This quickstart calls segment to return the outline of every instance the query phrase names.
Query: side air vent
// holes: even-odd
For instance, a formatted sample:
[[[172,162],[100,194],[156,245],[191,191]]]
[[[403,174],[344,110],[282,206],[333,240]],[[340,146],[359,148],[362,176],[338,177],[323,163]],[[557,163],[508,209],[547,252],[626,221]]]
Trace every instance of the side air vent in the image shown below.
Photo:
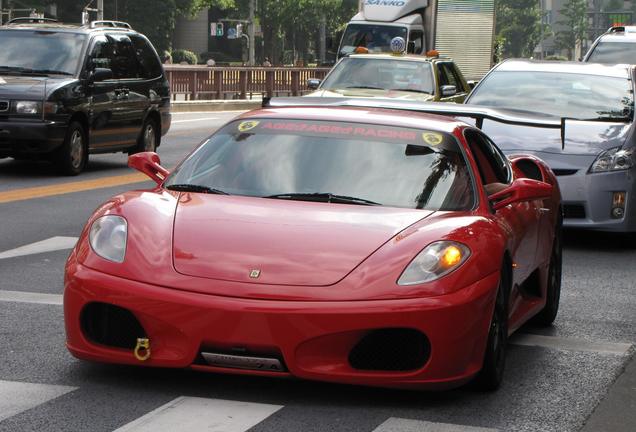
[[[354,346],[349,355],[349,362],[352,368],[361,370],[374,371],[409,371],[418,369],[424,366],[430,357],[431,348],[428,338],[422,333],[414,329],[400,328],[374,330],[367,334]]]
[[[137,343],[137,338],[141,338],[146,337],[145,331],[135,316],[128,310],[114,305],[103,303],[90,303],[83,308],[80,318],[82,331],[89,340],[95,343],[107,346],[119,348],[134,349]]]

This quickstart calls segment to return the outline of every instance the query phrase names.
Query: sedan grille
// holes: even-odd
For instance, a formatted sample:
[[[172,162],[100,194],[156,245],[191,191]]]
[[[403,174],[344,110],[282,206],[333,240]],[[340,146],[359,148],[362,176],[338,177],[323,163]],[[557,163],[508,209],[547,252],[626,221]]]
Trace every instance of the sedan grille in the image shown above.
[[[9,102],[4,100],[0,100],[0,112],[7,112],[9,108]]]
[[[563,206],[564,219],[586,219],[586,214],[585,207],[580,204],[567,204]]]

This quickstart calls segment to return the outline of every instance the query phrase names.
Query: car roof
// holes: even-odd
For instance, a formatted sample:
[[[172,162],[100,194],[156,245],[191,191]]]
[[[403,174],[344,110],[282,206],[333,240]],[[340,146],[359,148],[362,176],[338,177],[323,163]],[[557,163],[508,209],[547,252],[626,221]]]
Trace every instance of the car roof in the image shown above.
[[[513,71],[550,72],[566,74],[566,73],[605,76],[621,78],[628,78],[631,66],[627,65],[610,65],[584,62],[521,60],[514,59],[505,61],[496,66],[494,70],[499,71]]]
[[[100,26],[92,27],[90,25],[70,24],[50,22],[48,23],[13,23],[0,26],[0,31],[5,30],[32,31],[49,31],[69,33],[80,34],[90,34],[104,32],[138,33],[134,30],[129,28],[119,27]]]
[[[405,110],[380,108],[354,107],[328,107],[316,105],[314,106],[305,106],[275,107],[259,109],[242,114],[238,119],[262,118],[296,120],[331,121],[350,123],[363,123],[387,126],[412,128],[452,133],[458,128],[467,124],[450,117]]]
[[[395,55],[387,53],[379,53],[375,54],[352,54],[344,58],[358,58],[381,59],[400,60],[405,61],[422,62],[426,62],[430,63],[438,61],[454,61],[450,58],[446,57],[430,57],[422,55],[415,54]]]

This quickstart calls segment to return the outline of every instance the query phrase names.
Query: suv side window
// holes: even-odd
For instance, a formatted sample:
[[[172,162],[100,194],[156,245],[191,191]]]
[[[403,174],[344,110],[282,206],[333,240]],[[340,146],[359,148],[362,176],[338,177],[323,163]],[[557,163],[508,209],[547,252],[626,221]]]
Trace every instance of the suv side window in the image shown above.
[[[135,51],[129,35],[112,33],[107,35],[108,39],[111,40],[114,48],[111,63],[111,67],[115,79],[135,79],[139,77],[139,65]]]
[[[466,130],[465,137],[474,156],[484,185],[496,183],[509,184],[512,179],[512,172],[509,165],[508,160],[494,144],[491,140],[481,133],[475,130]]]
[[[163,71],[161,64],[155,51],[147,40],[143,37],[139,35],[129,35],[134,48],[139,66],[139,74],[141,78],[150,79],[161,77]]]

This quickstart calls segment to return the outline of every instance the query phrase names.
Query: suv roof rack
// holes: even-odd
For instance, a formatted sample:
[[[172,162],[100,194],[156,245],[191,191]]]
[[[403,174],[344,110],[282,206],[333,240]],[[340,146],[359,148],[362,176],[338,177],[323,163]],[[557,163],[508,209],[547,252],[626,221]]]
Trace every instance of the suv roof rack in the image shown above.
[[[94,21],[90,22],[90,28],[108,27],[109,28],[119,28],[132,29],[131,25],[125,22],[120,21],[104,20],[100,20],[98,21]]]
[[[11,24],[30,23],[34,24],[37,23],[58,23],[58,19],[39,17],[17,17],[10,20],[6,23],[7,25]]]

